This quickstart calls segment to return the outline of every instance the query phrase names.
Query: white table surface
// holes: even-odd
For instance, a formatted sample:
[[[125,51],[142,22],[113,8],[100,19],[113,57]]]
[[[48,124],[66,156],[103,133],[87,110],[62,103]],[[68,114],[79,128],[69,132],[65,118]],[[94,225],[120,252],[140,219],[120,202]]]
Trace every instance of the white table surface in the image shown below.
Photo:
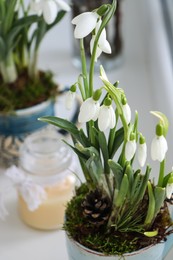
[[[139,126],[149,143],[153,137],[156,120],[149,114],[149,110],[160,110],[166,114],[170,122],[170,127],[168,136],[169,146],[168,162],[167,167],[169,171],[173,164],[171,156],[173,149],[173,140],[172,136],[173,124],[173,92],[173,70],[171,62],[160,8],[158,0],[124,0],[122,3],[122,28],[124,44],[123,62],[121,66],[108,72],[109,79],[113,82],[120,80],[120,87],[123,87],[127,95],[128,101],[131,107],[132,111],[138,110],[140,119]],[[23,224],[18,215],[17,208],[17,200],[15,190],[6,195],[6,204],[9,211],[9,215],[5,221],[0,221],[0,260],[64,260],[68,259],[66,250],[64,232],[59,230],[48,232],[40,231],[32,229]],[[53,70],[60,85],[70,85],[74,83],[80,71],[73,67],[71,59],[72,47],[72,30],[70,22],[70,14],[68,14],[58,27],[49,33],[45,39],[41,48],[39,64],[41,68]],[[3,174],[4,169],[0,169],[0,189],[4,188],[6,184]],[[151,162],[153,167],[153,176],[157,176],[158,167],[157,163]],[[58,112],[59,116],[64,113],[63,103]],[[171,260],[173,256],[173,249],[165,259]],[[100,80],[96,77],[95,84],[100,84]]]

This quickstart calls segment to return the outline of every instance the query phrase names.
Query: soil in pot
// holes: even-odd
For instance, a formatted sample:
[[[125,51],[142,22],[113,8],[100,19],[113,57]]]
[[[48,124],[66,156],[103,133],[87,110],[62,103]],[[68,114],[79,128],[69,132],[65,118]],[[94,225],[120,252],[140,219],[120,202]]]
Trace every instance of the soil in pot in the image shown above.
[[[46,72],[40,71],[38,77],[35,79],[30,78],[28,75],[27,70],[23,70],[20,74],[17,80],[13,83],[8,84],[4,83],[3,82],[1,76],[0,79],[0,113],[3,113],[20,109],[27,108],[40,103],[52,97],[53,99],[58,93],[58,88],[57,84],[54,83],[53,78],[53,74],[50,72]]]
[[[134,232],[133,230],[120,232],[114,227],[108,230],[107,228],[107,224],[100,225],[99,222],[93,223],[85,216],[83,204],[84,201],[88,192],[87,186],[83,185],[78,189],[77,188],[76,194],[73,198],[69,203],[67,207],[66,214],[66,221],[64,225],[64,228],[67,232],[71,238],[88,248],[105,254],[106,255],[120,255],[133,252],[154,244],[165,241],[166,237],[169,233],[168,229],[171,225],[171,219],[166,202],[164,205],[152,226],[152,230],[158,230],[158,234],[153,237],[148,237],[144,235],[144,229],[139,232]],[[142,215],[146,211],[145,206],[145,202],[146,204],[148,199],[146,195],[145,200],[141,203],[140,208],[137,213]]]

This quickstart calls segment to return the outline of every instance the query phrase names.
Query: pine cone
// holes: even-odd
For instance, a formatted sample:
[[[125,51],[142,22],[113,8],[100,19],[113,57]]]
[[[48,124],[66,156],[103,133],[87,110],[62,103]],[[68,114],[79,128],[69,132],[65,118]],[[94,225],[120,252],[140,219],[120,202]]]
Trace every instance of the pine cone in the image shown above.
[[[105,224],[107,222],[110,215],[111,206],[111,202],[108,196],[98,189],[97,189],[93,191],[90,191],[82,203],[83,213],[84,217],[91,223],[97,226],[98,227]]]

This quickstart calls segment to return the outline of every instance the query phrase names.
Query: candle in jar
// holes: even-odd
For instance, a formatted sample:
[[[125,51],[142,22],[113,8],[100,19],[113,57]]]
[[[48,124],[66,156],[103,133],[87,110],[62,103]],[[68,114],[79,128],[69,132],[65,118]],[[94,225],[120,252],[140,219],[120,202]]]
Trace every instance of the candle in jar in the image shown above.
[[[64,221],[64,217],[65,209],[67,203],[71,198],[73,195],[75,180],[74,176],[70,175],[71,176],[67,176],[64,180],[59,183],[49,186],[45,187],[45,191],[47,196],[46,198],[38,208],[37,210],[31,211],[28,209],[27,205],[22,197],[22,196],[19,192],[19,209],[20,215],[23,221],[28,225],[35,228],[39,229],[43,229],[47,230],[54,229],[62,227]]]
[[[75,180],[74,174],[72,174],[76,169],[76,165],[75,160],[67,146],[62,143],[61,138],[55,131],[50,130],[32,134],[27,137],[20,150],[19,165],[21,170],[25,175],[27,180],[31,181],[31,185],[29,184],[30,191],[27,190],[28,186],[18,190],[19,198],[19,212],[22,220],[28,225],[35,228],[46,230],[60,228],[63,224],[66,205],[73,195]],[[34,185],[46,195],[44,199],[38,202],[39,195],[35,191]],[[34,204],[34,208],[30,207]]]

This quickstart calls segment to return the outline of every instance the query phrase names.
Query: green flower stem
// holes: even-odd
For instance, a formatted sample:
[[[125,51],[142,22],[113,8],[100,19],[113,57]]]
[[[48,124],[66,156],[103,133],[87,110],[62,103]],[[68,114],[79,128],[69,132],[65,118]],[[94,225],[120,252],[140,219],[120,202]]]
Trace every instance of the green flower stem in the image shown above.
[[[123,113],[121,102],[120,99],[121,101],[121,95],[120,90],[115,88],[111,83],[103,79],[102,79],[105,85],[104,86],[104,87],[109,94],[110,94],[116,105],[118,110],[119,115],[123,125],[124,129],[124,137],[126,143],[128,139],[128,126],[124,116]]]
[[[125,164],[125,160],[126,162],[125,155],[125,146],[128,140],[128,134],[129,128],[125,119],[122,108],[121,101],[121,95],[122,93],[120,92],[121,90],[115,88],[111,83],[107,81],[102,78],[102,80],[104,83],[105,84],[104,87],[106,90],[110,95],[114,101],[118,110],[119,115],[124,129],[124,142],[122,152],[120,158],[120,163],[123,167]]]
[[[3,78],[3,81],[6,83],[11,83],[15,81],[17,77],[17,73],[13,57],[13,55],[11,52],[6,59],[2,62],[0,62],[0,71]]]
[[[112,129],[110,131],[108,144],[109,150],[109,155],[112,154],[113,147],[115,135],[116,133],[117,121],[118,121],[117,119],[115,127]]]
[[[165,167],[165,158],[160,164],[160,170],[159,175],[158,186],[161,187],[163,186],[164,175]]]
[[[31,62],[30,63],[28,67],[29,72],[28,70],[28,72],[31,78],[32,77],[34,78],[37,79],[39,75],[38,75],[37,71],[37,67],[38,53],[37,51],[34,51],[33,57],[30,57]]]
[[[88,98],[89,96],[88,80],[87,77],[88,79],[86,61],[85,49],[84,46],[83,39],[80,39],[80,51],[82,66],[82,71],[84,84],[85,92],[85,97]]]
[[[86,59],[85,50],[84,46],[83,39],[80,39],[80,52],[82,67],[82,73],[84,86],[85,94],[85,98],[86,98],[90,97],[88,84],[87,73]],[[95,146],[95,137],[93,129],[94,123],[95,122],[91,121],[87,124],[88,137],[90,138],[92,144]],[[82,96],[82,91],[81,94]]]
[[[96,51],[98,46],[98,42],[101,34],[104,28],[105,28],[109,21],[112,17],[116,9],[116,0],[113,0],[112,4],[110,9],[103,19],[102,23],[95,38],[93,49],[93,51],[91,57],[90,65],[89,76],[89,96],[92,96],[93,92],[93,83],[94,73],[95,63]]]
[[[85,88],[84,90],[82,79],[83,81],[83,75],[79,75],[77,83],[81,94],[82,95],[82,99],[85,100],[86,98]]]

